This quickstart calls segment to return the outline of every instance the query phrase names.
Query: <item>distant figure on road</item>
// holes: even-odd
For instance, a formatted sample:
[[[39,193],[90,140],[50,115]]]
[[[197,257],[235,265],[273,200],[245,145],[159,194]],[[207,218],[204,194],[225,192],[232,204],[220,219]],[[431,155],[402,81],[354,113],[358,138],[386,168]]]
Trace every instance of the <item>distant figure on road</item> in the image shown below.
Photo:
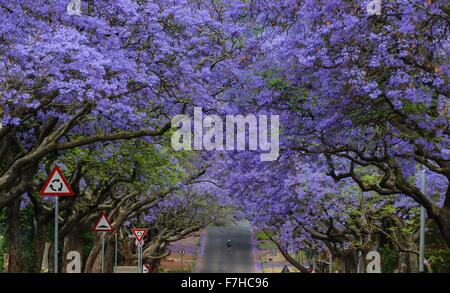
[[[231,240],[229,240],[227,241],[228,253],[231,254],[231,246],[232,248]]]

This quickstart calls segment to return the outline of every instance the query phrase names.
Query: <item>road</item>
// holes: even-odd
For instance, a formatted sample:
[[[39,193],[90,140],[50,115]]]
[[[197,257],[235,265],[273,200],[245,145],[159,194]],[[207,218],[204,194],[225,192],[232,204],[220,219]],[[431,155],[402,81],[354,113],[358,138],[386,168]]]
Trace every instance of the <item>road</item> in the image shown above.
[[[254,251],[252,245],[252,233],[250,225],[245,222],[243,222],[230,227],[222,227],[212,226],[208,227],[203,257],[199,259],[199,263],[196,270],[197,272],[212,273],[251,273],[256,271]],[[228,255],[226,244],[228,238],[232,243],[232,253]]]

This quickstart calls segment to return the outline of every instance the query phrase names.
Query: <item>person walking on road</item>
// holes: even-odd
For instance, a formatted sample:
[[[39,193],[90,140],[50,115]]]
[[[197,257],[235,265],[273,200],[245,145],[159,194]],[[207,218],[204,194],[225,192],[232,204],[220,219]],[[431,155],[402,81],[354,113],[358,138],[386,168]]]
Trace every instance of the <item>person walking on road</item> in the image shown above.
[[[231,246],[232,248],[231,240],[228,240],[227,242],[228,254],[231,254]]]

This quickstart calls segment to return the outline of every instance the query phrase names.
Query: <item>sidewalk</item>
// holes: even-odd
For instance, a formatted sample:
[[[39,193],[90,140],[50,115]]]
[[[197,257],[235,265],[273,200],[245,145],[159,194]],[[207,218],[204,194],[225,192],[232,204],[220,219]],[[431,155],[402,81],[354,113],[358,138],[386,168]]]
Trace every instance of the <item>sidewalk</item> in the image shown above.
[[[187,238],[172,243],[169,247],[171,254],[162,260],[161,259],[160,270],[162,272],[195,272],[196,262],[197,262],[200,248],[200,240],[203,230],[195,233],[191,236]],[[185,253],[182,256],[180,253],[180,251]]]

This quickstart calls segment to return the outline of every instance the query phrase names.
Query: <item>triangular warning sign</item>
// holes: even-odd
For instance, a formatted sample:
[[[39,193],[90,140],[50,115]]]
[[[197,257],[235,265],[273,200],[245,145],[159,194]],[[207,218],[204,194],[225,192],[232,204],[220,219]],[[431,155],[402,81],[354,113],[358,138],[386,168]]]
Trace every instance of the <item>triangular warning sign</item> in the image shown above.
[[[104,211],[103,211],[100,217],[97,221],[93,229],[93,231],[98,232],[110,232],[113,230],[112,226],[107,217]]]
[[[58,166],[55,166],[48,177],[44,185],[39,193],[42,196],[74,196],[75,194],[61,171]]]
[[[289,273],[290,272],[287,266],[288,265],[285,265],[282,270],[281,273]]]
[[[141,242],[144,238],[147,233],[148,229],[144,228],[135,228],[131,230],[133,234],[133,235],[138,242]]]

